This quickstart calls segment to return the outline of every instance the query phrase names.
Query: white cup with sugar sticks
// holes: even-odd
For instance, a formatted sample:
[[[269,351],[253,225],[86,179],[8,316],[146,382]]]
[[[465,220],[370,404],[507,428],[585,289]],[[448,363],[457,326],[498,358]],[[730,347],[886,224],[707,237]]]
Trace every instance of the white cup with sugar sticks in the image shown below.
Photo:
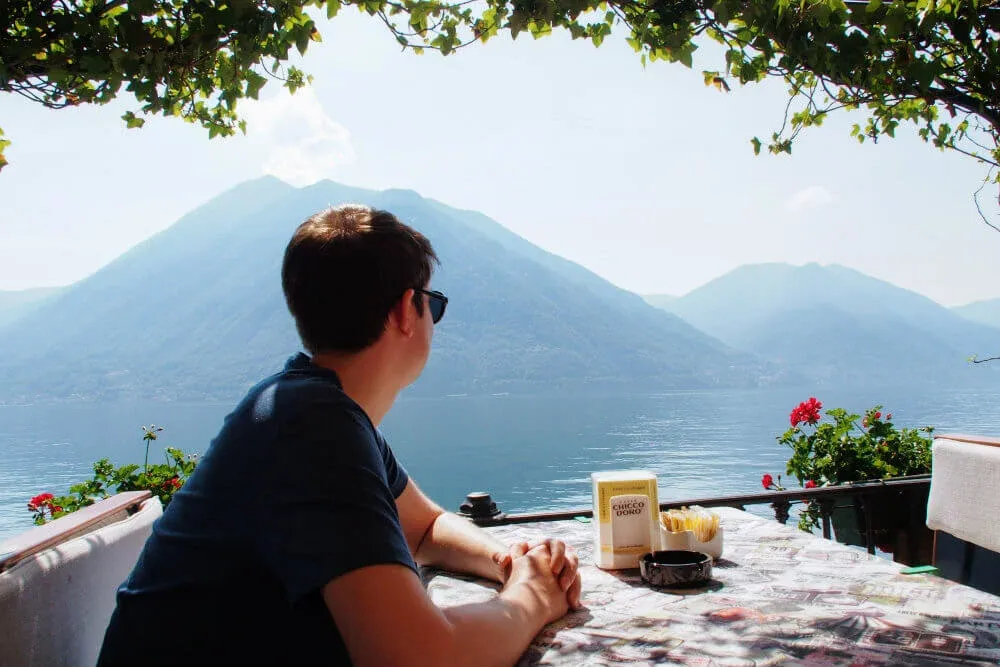
[[[715,559],[721,558],[723,548],[723,530],[717,514],[701,507],[694,507],[670,510],[660,513],[660,522],[661,548],[665,550],[685,550],[705,553]]]

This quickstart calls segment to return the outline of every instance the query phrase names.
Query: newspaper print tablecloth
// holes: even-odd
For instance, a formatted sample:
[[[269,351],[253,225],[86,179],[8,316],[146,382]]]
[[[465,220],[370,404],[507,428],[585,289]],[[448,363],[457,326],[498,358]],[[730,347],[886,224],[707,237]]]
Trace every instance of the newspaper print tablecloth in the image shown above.
[[[544,629],[521,659],[519,665],[695,665],[699,666],[832,665],[1000,665],[1000,598],[929,575],[902,575],[902,566],[738,510],[719,509],[725,534],[724,556],[715,564],[712,582],[704,588],[682,591],[654,590],[644,585],[636,570],[605,572],[592,565],[592,524],[568,521],[516,525],[489,529],[504,542],[531,541],[545,536],[558,537],[574,547],[580,556],[585,610],[573,613]],[[496,594],[496,587],[481,581],[428,570],[424,576],[431,596],[441,607],[486,599]]]

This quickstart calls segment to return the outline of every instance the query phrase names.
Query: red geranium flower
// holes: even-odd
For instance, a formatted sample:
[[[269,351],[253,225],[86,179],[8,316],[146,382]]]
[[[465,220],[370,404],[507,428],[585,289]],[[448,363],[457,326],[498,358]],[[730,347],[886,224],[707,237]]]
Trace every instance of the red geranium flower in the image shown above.
[[[769,489],[773,486],[774,480],[771,474],[764,474],[762,478],[762,484],[765,489]]]
[[[804,483],[804,488],[808,489],[815,488],[817,487],[817,483],[813,480],[809,480]]]
[[[887,421],[892,419],[893,416],[892,413],[888,413],[886,416],[886,419]]]
[[[877,411],[874,416],[876,418],[874,419],[879,419],[882,417],[882,413],[879,411]]]
[[[54,513],[63,511],[63,507],[57,505],[55,506],[50,506],[51,511]]]
[[[30,511],[35,511],[44,506],[49,505],[54,497],[52,493],[42,493],[30,499],[28,503],[28,507]]]
[[[821,418],[821,413],[822,403],[814,397],[810,397],[808,400],[801,403],[793,409],[790,415],[790,422],[793,427],[804,422],[814,426]]]

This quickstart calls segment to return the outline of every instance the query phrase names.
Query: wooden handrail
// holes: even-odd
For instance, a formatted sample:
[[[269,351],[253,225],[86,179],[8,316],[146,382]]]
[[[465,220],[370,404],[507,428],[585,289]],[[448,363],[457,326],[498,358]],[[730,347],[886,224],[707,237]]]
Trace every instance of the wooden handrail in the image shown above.
[[[815,500],[832,499],[847,496],[863,496],[882,492],[887,488],[904,489],[910,487],[925,487],[930,484],[931,475],[915,475],[911,476],[856,482],[849,482],[834,486],[796,489],[737,495],[687,499],[660,503],[660,510],[665,510],[695,505],[706,507],[732,506],[737,507],[756,504],[777,504]],[[590,507],[560,511],[536,512],[521,514],[503,514],[493,517],[470,517],[479,526],[492,526],[565,520],[577,518],[592,517],[593,513]]]
[[[974,444],[979,444],[989,446],[1000,447],[1000,437],[994,437],[977,435],[957,434],[942,434],[933,436],[935,440],[944,439],[960,442]]]
[[[120,493],[73,512],[41,526],[36,527],[0,543],[0,572],[11,567],[25,558],[95,529],[118,515],[136,510],[141,503],[153,496],[149,490]]]

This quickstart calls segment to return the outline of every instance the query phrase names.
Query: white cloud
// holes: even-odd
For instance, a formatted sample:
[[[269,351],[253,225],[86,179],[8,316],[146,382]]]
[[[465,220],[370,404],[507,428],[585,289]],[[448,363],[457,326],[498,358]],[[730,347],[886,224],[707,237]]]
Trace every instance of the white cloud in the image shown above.
[[[800,211],[821,208],[834,202],[834,196],[826,187],[813,185],[798,191],[787,201],[785,206],[788,211]]]
[[[262,143],[264,154],[262,169],[264,173],[275,176],[293,185],[304,186],[332,176],[335,170],[354,163],[356,157],[349,131],[326,112],[314,90],[305,87],[292,95],[282,90],[277,96],[248,105],[245,111],[249,134],[254,143]]]

